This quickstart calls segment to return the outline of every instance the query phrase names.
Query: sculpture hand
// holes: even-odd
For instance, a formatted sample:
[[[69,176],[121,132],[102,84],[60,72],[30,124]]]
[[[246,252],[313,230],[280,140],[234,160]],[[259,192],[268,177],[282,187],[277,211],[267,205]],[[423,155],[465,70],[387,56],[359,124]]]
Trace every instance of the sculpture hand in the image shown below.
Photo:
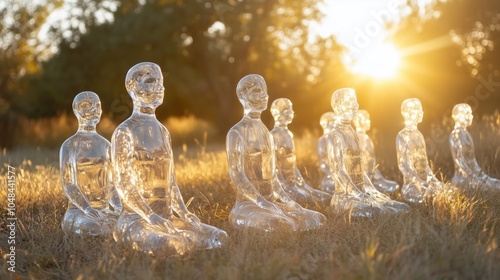
[[[201,222],[199,218],[197,216],[190,212],[189,212],[185,215],[185,219],[189,220],[193,223],[200,224]]]
[[[304,214],[305,212],[304,208],[301,205],[296,202],[293,200],[286,204],[289,206],[293,208],[293,209],[299,213]]]
[[[272,203],[268,201],[263,198],[259,199],[258,197],[257,202],[257,204],[259,207],[270,211],[281,215],[285,215],[285,214],[277,205]]]
[[[85,214],[89,217],[95,220],[100,221],[104,221],[104,222],[108,221],[108,217],[103,213],[100,211],[89,206],[85,211]]]
[[[174,233],[177,231],[172,222],[156,214],[153,214],[149,219],[149,223],[153,226],[154,226],[165,232],[170,233]]]

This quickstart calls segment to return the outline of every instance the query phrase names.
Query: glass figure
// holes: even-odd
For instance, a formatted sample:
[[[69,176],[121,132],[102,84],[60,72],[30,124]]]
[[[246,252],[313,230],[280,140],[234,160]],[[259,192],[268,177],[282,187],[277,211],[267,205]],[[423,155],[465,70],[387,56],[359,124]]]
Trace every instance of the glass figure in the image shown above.
[[[278,171],[278,180],[291,199],[303,204],[316,205],[314,204],[325,205],[331,200],[331,195],[322,191],[317,190],[309,186],[302,176],[296,164],[296,155],[294,142],[292,132],[288,129],[288,125],[293,121],[294,113],[292,103],[289,99],[285,98],[275,99],[271,106],[271,112],[274,118],[275,125],[271,132],[274,140],[275,148],[276,164]]]
[[[371,122],[369,113],[365,110],[360,110],[356,116],[353,121],[354,126],[355,126],[360,145],[363,152],[363,159],[362,161],[364,170],[377,190],[388,193],[393,192],[399,188],[399,184],[393,181],[386,179],[380,172],[376,163],[375,151],[374,144],[370,137],[366,133],[371,127]]]
[[[500,189],[500,180],[488,176],[480,167],[476,160],[473,140],[471,134],[467,131],[467,127],[471,125],[473,118],[472,109],[468,104],[462,103],[457,105],[453,108],[452,117],[455,122],[455,126],[449,137],[452,156],[454,161],[455,171],[452,179],[452,183],[457,186],[472,189],[480,188],[491,189]]]
[[[74,113],[78,120],[79,126],[77,132],[63,143],[60,149],[60,165],[62,186],[69,201],[67,210],[63,218],[62,226],[63,232],[91,236],[95,236],[111,234],[122,209],[122,205],[113,183],[111,160],[111,147],[110,142],[96,132],[96,126],[101,117],[101,103],[98,95],[93,92],[86,91],[80,93],[75,97],[72,105]]]
[[[330,194],[333,194],[335,190],[335,183],[333,179],[333,175],[328,162],[328,150],[327,152],[328,144],[328,136],[333,128],[336,119],[333,112],[326,112],[321,116],[320,120],[320,124],[323,129],[323,135],[319,138],[317,147],[318,151],[318,158],[321,171],[323,175],[320,185],[320,189]]]
[[[226,147],[230,178],[237,192],[236,202],[229,216],[230,223],[239,228],[252,228],[266,232],[285,230],[300,231],[318,228],[324,225],[327,218],[321,213],[306,209],[290,198],[279,182],[276,169],[274,141],[268,129],[261,121],[261,113],[267,108],[268,102],[267,87],[264,78],[259,75],[251,74],[242,78],[237,86],[237,95],[244,109],[244,117],[228,131],[226,142]]]
[[[227,233],[213,226],[203,224],[200,219],[187,209],[177,184],[174,169],[174,159],[169,131],[157,119],[155,113],[156,108],[163,103],[164,95],[163,76],[159,66],[149,62],[142,62],[132,67],[127,73],[125,83],[126,88],[133,101],[133,112],[131,116],[117,127],[112,136],[112,157],[116,179],[116,186],[125,207],[124,211],[119,218],[113,235],[115,240],[136,250],[143,251],[153,255],[181,255],[189,251],[197,249],[208,249],[222,247],[227,237]]]
[[[364,170],[362,164],[362,152],[357,135],[351,124],[358,111],[358,105],[356,95],[354,90],[349,88],[344,88],[338,90],[333,93],[331,101],[333,112],[338,118],[328,137],[327,145],[328,161],[333,174],[333,178],[335,182],[335,190],[331,202],[331,206],[337,211],[345,211],[356,217],[370,217],[377,214],[388,213],[406,212],[409,211],[409,206],[403,203],[392,200],[386,195],[376,190]]]
[[[416,97],[404,100],[401,107],[402,116],[404,117],[405,127],[401,130],[397,136],[396,143],[398,163],[399,168],[403,175],[404,179],[404,183],[402,187],[402,195],[408,201],[414,203],[422,203],[426,197],[430,197],[443,188],[443,184],[435,177],[432,171],[429,167],[425,141],[422,133],[418,130],[417,125],[423,120],[423,112],[421,103]]]

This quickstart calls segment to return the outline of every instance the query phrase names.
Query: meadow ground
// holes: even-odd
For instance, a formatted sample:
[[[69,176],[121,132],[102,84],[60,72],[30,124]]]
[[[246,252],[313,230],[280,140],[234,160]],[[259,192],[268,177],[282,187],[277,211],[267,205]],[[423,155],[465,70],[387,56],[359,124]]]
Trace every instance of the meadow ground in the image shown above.
[[[67,206],[67,200],[62,190],[58,166],[58,150],[32,149],[2,151],[0,165],[0,214],[0,243],[1,247],[0,279],[16,278],[21,279],[500,279],[500,192],[465,191],[456,189],[449,195],[441,195],[425,204],[412,206],[411,213],[362,219],[350,219],[347,215],[330,213],[325,206],[316,209],[328,215],[328,224],[321,229],[299,233],[284,232],[265,235],[250,231],[237,231],[230,226],[227,217],[235,199],[235,192],[229,180],[225,153],[222,145],[205,150],[202,146],[176,149],[175,167],[178,182],[185,200],[190,201],[189,208],[204,222],[226,230],[230,236],[227,246],[216,250],[193,252],[181,257],[155,257],[123,248],[110,238],[85,238],[65,235],[59,225]],[[491,176],[500,178],[500,116],[496,116],[481,123],[472,133],[476,142],[476,154],[479,162]],[[320,177],[315,149],[317,136],[307,134],[296,140],[299,168],[312,185],[318,184]],[[6,182],[9,164],[15,168],[15,213],[17,220],[15,236],[15,273],[8,272],[8,254],[7,201],[8,187]],[[446,182],[454,170],[449,158],[447,142],[432,140],[437,142],[439,153],[429,154],[435,168]],[[401,181],[397,168],[381,166],[387,177]],[[402,199],[397,192],[392,198]],[[446,128],[449,132],[449,124],[442,124]],[[382,163],[385,157],[379,156]]]

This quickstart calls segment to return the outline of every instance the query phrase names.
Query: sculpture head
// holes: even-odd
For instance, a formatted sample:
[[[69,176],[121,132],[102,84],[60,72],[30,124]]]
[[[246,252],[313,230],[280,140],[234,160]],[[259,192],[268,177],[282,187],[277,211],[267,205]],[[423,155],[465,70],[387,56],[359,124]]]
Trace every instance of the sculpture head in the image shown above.
[[[323,114],[320,119],[320,124],[324,131],[324,134],[328,134],[333,128],[336,120],[335,114],[332,112],[327,112]]]
[[[369,113],[365,110],[359,110],[358,113],[354,119],[353,122],[357,132],[367,133],[365,132],[371,129],[371,122]]]
[[[419,99],[415,98],[410,98],[405,100],[404,100],[401,106],[401,113],[405,120],[405,126],[410,127],[417,126],[417,124],[421,122],[423,118],[423,112],[421,103]]]
[[[281,98],[274,100],[274,101],[271,106],[271,113],[273,116],[275,121],[275,125],[278,126],[285,126],[291,123],[294,117],[294,113],[292,105],[292,103],[289,99],[285,98]]]
[[[80,93],[74,98],[72,106],[74,113],[78,120],[80,127],[84,126],[89,127],[95,127],[100,120],[102,112],[100,99],[96,93],[89,91],[85,91]]]
[[[250,113],[260,113],[267,109],[268,99],[267,88],[266,83],[263,77],[257,74],[251,74],[242,78],[239,82],[237,86],[237,95],[239,100],[243,106],[245,114]]]
[[[356,116],[359,107],[354,89],[350,88],[343,88],[335,91],[332,96],[331,100],[331,104],[334,114],[342,121],[346,121],[350,122]]]
[[[157,64],[149,62],[143,62],[135,65],[127,72],[125,83],[126,88],[134,103],[134,107],[155,109],[163,103],[164,94],[163,77],[160,67]]]
[[[472,122],[473,118],[472,110],[470,106],[471,105],[469,105],[465,103],[462,103],[455,105],[452,112],[452,118],[453,118],[455,122],[455,126],[464,127],[470,126]]]

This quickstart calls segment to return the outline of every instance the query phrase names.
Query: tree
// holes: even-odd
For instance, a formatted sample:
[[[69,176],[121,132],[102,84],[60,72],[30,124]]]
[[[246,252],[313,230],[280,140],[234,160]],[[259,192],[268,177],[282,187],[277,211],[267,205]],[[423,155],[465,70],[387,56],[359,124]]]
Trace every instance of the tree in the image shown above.
[[[19,115],[19,106],[24,106],[21,104],[14,104],[15,95],[26,88],[21,83],[21,78],[38,70],[40,57],[44,56],[47,50],[47,46],[41,43],[39,36],[42,27],[45,23],[49,14],[61,4],[61,1],[54,1],[47,5],[42,4],[34,5],[26,1],[22,1],[7,0],[0,4],[0,97],[0,131],[9,136],[0,138],[0,147],[11,147],[13,136]]]
[[[38,104],[49,104],[53,106],[31,106],[25,113],[31,116],[49,116],[64,108],[69,108],[74,94],[84,90],[93,90],[101,96],[104,111],[111,112],[118,121],[127,117],[131,111],[131,105],[123,84],[126,71],[134,64],[141,61],[153,61],[160,65],[165,73],[166,95],[166,105],[160,107],[159,115],[192,113],[215,122],[223,134],[242,114],[235,94],[236,85],[240,78],[249,73],[260,73],[267,79],[271,99],[285,96],[306,103],[296,109],[307,119],[311,108],[317,108],[313,113],[313,118],[319,118],[322,112],[316,98],[320,96],[313,88],[329,87],[335,80],[335,74],[343,71],[339,60],[341,49],[332,38],[311,40],[307,21],[317,20],[321,16],[316,7],[316,1],[285,1],[281,0],[265,1],[209,1],[185,0],[181,1],[168,1],[120,2],[113,14],[113,21],[88,27],[86,31],[65,39],[59,44],[59,52],[44,64],[42,72],[29,78],[34,98],[29,98]]]

